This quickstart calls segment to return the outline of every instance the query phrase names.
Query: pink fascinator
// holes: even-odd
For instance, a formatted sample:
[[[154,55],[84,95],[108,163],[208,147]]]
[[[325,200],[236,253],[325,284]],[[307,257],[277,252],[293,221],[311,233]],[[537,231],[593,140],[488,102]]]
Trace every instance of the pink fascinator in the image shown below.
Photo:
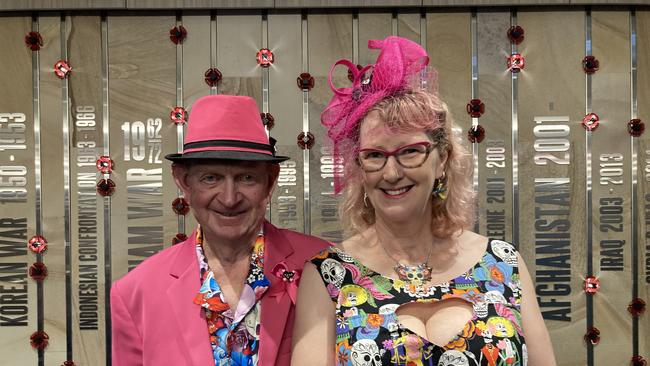
[[[405,38],[390,36],[382,40],[368,40],[368,48],[381,50],[375,63],[364,67],[359,70],[350,60],[343,59],[336,62],[330,70],[328,77],[328,83],[334,94],[328,105],[321,114],[321,123],[328,129],[328,135],[334,144],[334,155],[339,156],[341,149],[347,141],[354,138],[358,123],[371,107],[388,97],[414,88],[414,81],[425,80],[432,75],[424,75],[429,59],[425,50],[418,44]],[[335,87],[332,80],[333,71],[339,64],[347,67],[352,77],[352,86],[339,88]],[[338,194],[342,188],[341,177],[335,175],[335,190]],[[434,87],[433,82],[428,87]]]

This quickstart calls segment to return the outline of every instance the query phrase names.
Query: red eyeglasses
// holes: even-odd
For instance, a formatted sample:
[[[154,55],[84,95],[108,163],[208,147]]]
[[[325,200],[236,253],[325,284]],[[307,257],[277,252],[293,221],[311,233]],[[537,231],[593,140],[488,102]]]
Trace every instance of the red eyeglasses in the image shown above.
[[[435,147],[431,142],[420,142],[403,146],[391,151],[387,151],[379,149],[360,149],[357,160],[362,169],[367,172],[376,172],[382,169],[386,164],[389,157],[394,156],[398,164],[405,168],[417,168],[424,164],[430,153]]]

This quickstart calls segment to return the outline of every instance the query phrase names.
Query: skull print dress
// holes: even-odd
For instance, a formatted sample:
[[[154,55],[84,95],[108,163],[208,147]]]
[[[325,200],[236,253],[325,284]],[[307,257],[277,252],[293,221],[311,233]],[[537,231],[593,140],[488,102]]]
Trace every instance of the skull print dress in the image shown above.
[[[335,306],[336,318],[336,365],[349,366],[408,365],[441,366],[471,366],[475,365],[504,366],[527,365],[527,357],[520,312],[521,297],[517,255],[513,245],[505,241],[490,240],[486,250],[479,262],[460,276],[452,279],[446,283],[435,285],[416,280],[405,281],[384,276],[366,267],[357,260],[336,247],[329,247],[310,260],[316,267]],[[395,311],[400,305],[415,302],[439,301],[450,298],[460,298],[472,304],[473,316],[450,342],[443,346],[433,344],[400,324]]]

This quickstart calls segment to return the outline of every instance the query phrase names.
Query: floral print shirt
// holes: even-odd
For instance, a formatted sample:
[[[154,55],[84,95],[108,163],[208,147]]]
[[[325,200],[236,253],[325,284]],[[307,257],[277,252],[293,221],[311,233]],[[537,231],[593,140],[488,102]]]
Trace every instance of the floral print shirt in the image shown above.
[[[314,257],[311,262],[315,264],[335,306],[336,324],[336,365],[347,366],[411,365],[416,366],[527,366],[527,353],[523,335],[520,311],[521,297],[517,255],[513,245],[504,241],[490,240],[486,251],[478,262],[463,274],[445,283],[437,285],[419,281],[408,282],[384,276],[371,270],[349,255],[334,247],[330,247]],[[400,324],[395,311],[400,305],[415,302],[441,301],[450,298],[461,298],[473,306],[473,315],[460,332],[446,345],[437,345],[432,343]]]
[[[252,366],[257,365],[259,346],[260,318],[260,300],[270,284],[264,273],[264,236],[261,231],[253,246],[248,276],[238,304],[236,309],[232,310],[225,300],[220,287],[208,265],[204,252],[202,242],[202,233],[199,226],[196,241],[196,249],[200,270],[201,287],[194,299],[194,303],[201,306],[205,312],[212,350],[216,366],[237,366],[241,365]]]

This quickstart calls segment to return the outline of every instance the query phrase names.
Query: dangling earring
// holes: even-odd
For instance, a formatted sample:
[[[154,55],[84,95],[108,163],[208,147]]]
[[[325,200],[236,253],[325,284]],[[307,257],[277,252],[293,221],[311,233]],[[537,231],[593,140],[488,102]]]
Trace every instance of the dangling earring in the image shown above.
[[[366,192],[364,192],[363,200],[364,204],[364,205],[367,209],[369,207],[368,200],[368,196]]]
[[[432,196],[438,198],[442,200],[445,200],[447,195],[447,189],[445,185],[446,177],[445,173],[443,171],[443,174],[441,178],[436,178],[434,182],[434,187],[432,191]]]

